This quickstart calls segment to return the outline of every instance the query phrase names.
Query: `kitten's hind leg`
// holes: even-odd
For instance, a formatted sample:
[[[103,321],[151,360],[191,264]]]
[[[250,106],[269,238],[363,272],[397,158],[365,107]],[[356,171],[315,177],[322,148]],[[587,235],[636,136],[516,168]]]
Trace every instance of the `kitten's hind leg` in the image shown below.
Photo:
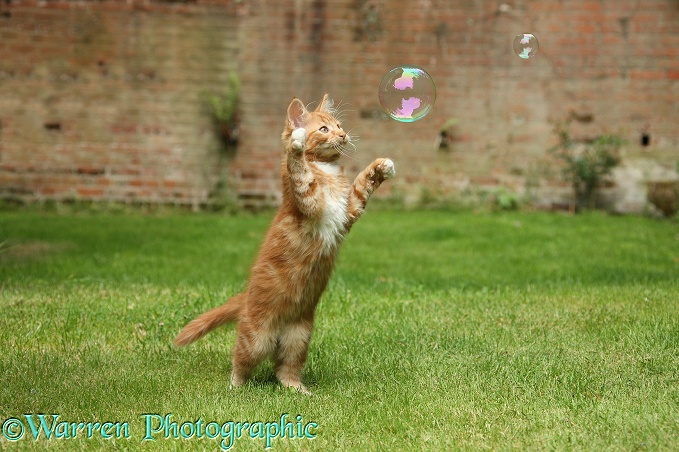
[[[307,322],[300,322],[284,326],[278,338],[278,341],[274,357],[275,368],[277,377],[283,386],[293,388],[306,395],[311,395],[311,393],[304,385],[301,381],[301,372],[307,358],[309,342],[310,342],[312,330],[312,325]]]
[[[247,320],[241,320],[238,326],[238,337],[234,349],[232,361],[233,365],[231,379],[231,385],[235,387],[245,384],[249,379],[256,366],[272,353],[276,345],[276,339],[275,335],[268,331],[257,331],[253,329]]]

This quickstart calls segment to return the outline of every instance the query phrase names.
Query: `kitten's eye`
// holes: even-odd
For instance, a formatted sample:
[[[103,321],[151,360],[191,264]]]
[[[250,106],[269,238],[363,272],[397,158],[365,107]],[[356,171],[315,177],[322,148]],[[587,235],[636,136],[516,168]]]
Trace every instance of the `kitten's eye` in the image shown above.
[[[318,130],[323,133],[328,133],[329,131],[328,127],[324,126],[323,126]]]

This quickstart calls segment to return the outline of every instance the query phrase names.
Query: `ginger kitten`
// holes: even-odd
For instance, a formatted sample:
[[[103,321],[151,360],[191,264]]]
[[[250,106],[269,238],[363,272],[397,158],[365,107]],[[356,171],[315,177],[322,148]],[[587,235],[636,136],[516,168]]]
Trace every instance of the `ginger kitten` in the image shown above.
[[[282,136],[284,149],[281,168],[282,188],[282,203],[269,229],[254,265],[245,291],[231,298],[224,304],[200,315],[185,326],[173,341],[178,346],[188,345],[222,324],[237,321],[237,339],[233,354],[232,385],[240,386],[249,379],[255,367],[268,356],[272,356],[277,377],[284,387],[292,387],[305,394],[311,394],[301,381],[301,371],[305,362],[312,333],[315,309],[331,275],[337,254],[344,237],[363,213],[367,200],[381,183],[395,175],[393,162],[388,159],[377,159],[355,178],[353,185],[349,183],[338,160],[351,139],[335,118],[331,100],[325,95],[315,111],[308,111],[299,99],[294,98],[287,109],[287,120]]]

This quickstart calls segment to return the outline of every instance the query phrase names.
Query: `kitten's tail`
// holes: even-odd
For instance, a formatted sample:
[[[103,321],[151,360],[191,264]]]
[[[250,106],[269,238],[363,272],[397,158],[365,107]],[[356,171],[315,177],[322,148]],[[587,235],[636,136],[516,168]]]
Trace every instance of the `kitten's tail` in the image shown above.
[[[186,325],[174,339],[174,344],[179,347],[185,346],[190,344],[202,337],[214,329],[225,323],[238,320],[239,314],[247,293],[241,293],[231,298],[224,304],[200,315]]]

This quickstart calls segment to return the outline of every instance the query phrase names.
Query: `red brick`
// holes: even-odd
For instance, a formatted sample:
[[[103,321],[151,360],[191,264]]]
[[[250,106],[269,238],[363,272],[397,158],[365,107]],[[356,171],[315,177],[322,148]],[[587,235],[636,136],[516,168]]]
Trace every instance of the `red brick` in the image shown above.
[[[663,71],[655,70],[634,70],[630,72],[630,76],[634,81],[634,79],[639,80],[659,80],[664,79],[666,75]]]
[[[104,194],[104,190],[100,188],[90,187],[78,187],[76,191],[78,195],[84,198],[102,198]]]
[[[104,174],[105,170],[101,167],[89,166],[81,166],[77,168],[77,174],[92,175],[97,175]]]

